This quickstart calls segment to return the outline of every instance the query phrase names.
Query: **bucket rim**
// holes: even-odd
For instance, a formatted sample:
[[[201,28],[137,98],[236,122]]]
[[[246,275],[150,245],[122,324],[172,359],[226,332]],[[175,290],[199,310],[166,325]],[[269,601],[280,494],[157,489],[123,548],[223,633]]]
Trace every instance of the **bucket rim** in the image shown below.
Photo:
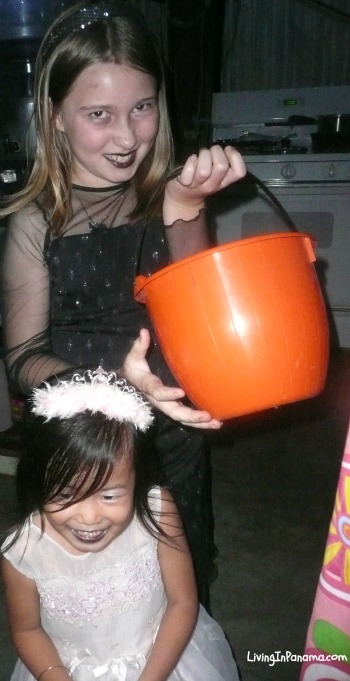
[[[173,271],[182,266],[203,258],[212,256],[213,254],[241,246],[245,246],[254,242],[285,238],[304,238],[302,239],[308,238],[315,246],[316,242],[316,238],[311,234],[303,232],[276,232],[242,238],[206,249],[170,264],[162,268],[149,276],[145,276],[141,274],[136,276],[136,282],[139,277],[145,280],[140,286],[140,291],[151,282],[171,271]]]

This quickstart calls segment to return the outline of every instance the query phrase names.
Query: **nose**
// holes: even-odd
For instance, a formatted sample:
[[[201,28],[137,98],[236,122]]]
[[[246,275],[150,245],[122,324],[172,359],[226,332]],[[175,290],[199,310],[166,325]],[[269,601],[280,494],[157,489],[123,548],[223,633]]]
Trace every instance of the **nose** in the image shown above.
[[[125,116],[126,117],[119,117],[116,121],[113,128],[112,137],[113,142],[117,147],[129,150],[133,148],[135,144],[136,140],[136,136],[134,128],[133,121],[129,117]]]
[[[84,525],[89,526],[95,525],[102,521],[102,517],[98,501],[92,497],[83,500],[75,504],[75,519]]]

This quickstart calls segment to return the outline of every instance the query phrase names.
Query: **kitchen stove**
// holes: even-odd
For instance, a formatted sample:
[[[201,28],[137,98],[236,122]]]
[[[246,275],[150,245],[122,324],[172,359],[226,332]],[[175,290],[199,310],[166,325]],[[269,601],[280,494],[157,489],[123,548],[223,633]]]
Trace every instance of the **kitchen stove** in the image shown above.
[[[350,121],[347,121],[349,130],[340,132],[335,128],[333,135],[319,133],[325,117],[340,116],[350,117],[350,86],[330,87],[305,88],[282,90],[214,93],[212,111],[212,140],[222,145],[233,144],[245,156],[255,156],[254,160],[247,159],[248,164],[253,173],[252,163],[260,163],[255,169],[260,171],[260,179],[279,182],[287,180],[302,181],[325,180],[346,181],[350,178]],[[288,166],[286,170],[277,157],[288,155]],[[299,164],[294,169],[289,166],[294,163]],[[323,163],[336,163],[335,167]],[[322,169],[318,169],[318,163],[322,164]],[[320,148],[320,138],[323,143]]]
[[[350,347],[350,103],[350,86],[337,86],[280,90],[218,93],[213,94],[212,119],[212,141],[224,145],[229,142],[241,151],[247,167],[248,176],[210,200],[209,209],[218,244],[258,234],[295,229],[312,234],[317,240],[317,269],[329,314],[332,343],[344,347]],[[324,122],[332,124],[334,118],[343,121],[344,129],[324,130]]]

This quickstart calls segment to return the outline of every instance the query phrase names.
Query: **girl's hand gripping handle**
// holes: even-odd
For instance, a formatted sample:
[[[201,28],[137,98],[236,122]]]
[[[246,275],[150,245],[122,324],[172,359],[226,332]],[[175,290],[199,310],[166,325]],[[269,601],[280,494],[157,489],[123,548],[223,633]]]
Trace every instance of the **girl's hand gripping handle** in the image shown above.
[[[165,225],[172,225],[176,220],[181,219],[187,221],[194,219],[204,206],[206,197],[213,194],[244,177],[246,170],[242,156],[236,149],[230,146],[223,148],[219,145],[215,145],[208,149],[201,149],[198,155],[194,154],[190,156],[177,176],[169,181],[166,186],[163,208],[163,216]]]

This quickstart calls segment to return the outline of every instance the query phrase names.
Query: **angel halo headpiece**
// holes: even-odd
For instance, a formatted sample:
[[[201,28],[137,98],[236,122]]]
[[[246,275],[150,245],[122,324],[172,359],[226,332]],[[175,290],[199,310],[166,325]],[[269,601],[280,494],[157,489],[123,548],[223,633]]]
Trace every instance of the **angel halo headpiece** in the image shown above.
[[[57,45],[61,43],[63,39],[70,35],[82,30],[91,24],[111,18],[122,17],[132,17],[140,22],[140,14],[128,0],[83,0],[71,8],[66,10],[53,24],[44,38],[41,48],[43,58],[46,62],[50,57]]]
[[[114,419],[123,423],[131,423],[135,428],[145,432],[152,422],[153,418],[150,404],[131,386],[123,379],[118,379],[114,372],[106,372],[100,366],[96,371],[89,370],[81,374],[75,373],[71,380],[58,380],[54,386],[45,382],[45,387],[37,388],[33,391],[32,402],[32,412],[37,415],[43,416],[47,421],[53,418],[66,419],[85,411],[90,411],[94,414],[99,412],[105,415],[108,420]]]

